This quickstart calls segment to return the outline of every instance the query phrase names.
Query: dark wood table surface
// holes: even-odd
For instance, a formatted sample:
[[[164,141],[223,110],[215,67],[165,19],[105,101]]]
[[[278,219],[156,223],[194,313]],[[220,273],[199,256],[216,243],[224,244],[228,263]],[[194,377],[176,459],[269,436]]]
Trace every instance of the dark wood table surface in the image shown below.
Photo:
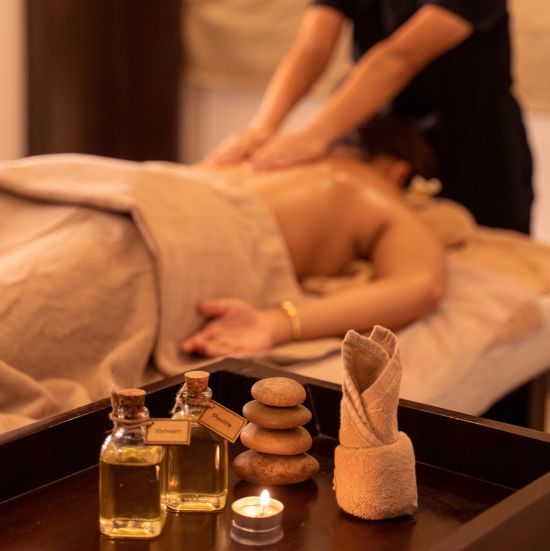
[[[338,508],[332,486],[334,448],[337,444],[339,387],[296,377],[306,384],[314,419],[309,428],[314,436],[313,454],[320,461],[321,471],[314,479],[297,485],[268,487],[272,496],[284,502],[283,528],[285,537],[278,544],[260,547],[266,550],[383,550],[524,549],[530,551],[550,548],[550,474],[544,474],[550,467],[550,437],[544,434],[408,403],[400,405],[400,427],[410,435],[416,450],[419,508],[414,516],[382,521],[364,521],[345,514]],[[98,444],[104,436],[107,404],[104,400],[58,422],[0,439],[0,466],[5,496],[13,495],[0,503],[0,549],[17,551],[50,550],[239,550],[252,549],[230,539],[231,504],[235,499],[260,493],[262,487],[239,480],[230,468],[230,491],[226,508],[218,514],[202,513],[169,514],[162,535],[154,541],[111,540],[100,535],[98,527]],[[249,388],[258,378],[279,373],[251,367],[244,376],[234,373],[235,364],[227,363],[212,378],[215,394],[226,405],[236,410],[250,398]],[[173,382],[154,386],[147,398],[155,416],[163,411],[177,386]],[[229,447],[231,458],[245,449],[238,443]],[[38,443],[46,433],[51,446]],[[81,459],[88,455],[89,466],[83,466]],[[31,481],[25,491],[25,476]],[[242,365],[237,364],[235,369],[243,373]],[[54,462],[59,470],[52,474]],[[58,447],[53,457],[51,447]]]

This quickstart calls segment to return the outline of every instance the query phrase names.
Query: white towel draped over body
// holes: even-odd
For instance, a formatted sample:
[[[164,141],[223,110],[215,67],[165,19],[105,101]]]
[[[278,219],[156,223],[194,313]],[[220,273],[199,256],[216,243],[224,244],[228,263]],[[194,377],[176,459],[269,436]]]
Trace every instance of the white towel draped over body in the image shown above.
[[[155,163],[137,163],[80,155],[53,155],[0,163],[0,431],[108,396],[112,382],[121,386],[143,385],[145,366],[153,354],[158,377],[183,372],[192,362],[178,352],[179,341],[202,324],[196,309],[199,300],[220,296],[237,296],[262,306],[301,296],[288,256],[270,211],[250,194],[220,188],[185,167]]]

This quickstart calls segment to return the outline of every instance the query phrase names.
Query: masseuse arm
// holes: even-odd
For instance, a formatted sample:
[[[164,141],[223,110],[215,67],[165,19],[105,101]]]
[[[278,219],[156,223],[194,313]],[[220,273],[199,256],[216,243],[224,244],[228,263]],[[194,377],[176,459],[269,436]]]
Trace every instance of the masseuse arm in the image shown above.
[[[275,133],[294,106],[309,90],[323,72],[332,54],[343,24],[343,16],[335,10],[320,7],[307,10],[303,18],[297,35],[290,49],[281,62],[270,80],[258,109],[246,130],[232,135],[225,140],[206,157],[206,161],[215,165],[220,165],[239,162],[247,158],[253,151],[267,140]]]
[[[344,335],[350,328],[363,332],[368,330],[376,324],[392,329],[397,329],[432,311],[444,294],[446,275],[445,255],[440,244],[406,207],[394,210],[384,224],[369,254],[377,274],[377,279],[360,287],[355,287],[319,298],[302,301],[296,304],[301,327],[301,338],[305,339]],[[209,320],[201,330],[182,342],[182,350],[187,353],[196,352],[211,357],[262,350],[292,340],[292,327],[286,312],[279,307],[257,310],[242,300],[229,298],[204,301],[199,307],[201,313]]]
[[[367,121],[406,87],[408,83],[430,63],[468,38],[474,29],[469,22],[446,9],[432,5],[425,5],[390,36],[369,49],[357,63],[347,79],[320,110],[298,131],[285,136],[275,136],[252,155],[252,165],[258,169],[280,168],[315,159],[325,153],[333,142]]]

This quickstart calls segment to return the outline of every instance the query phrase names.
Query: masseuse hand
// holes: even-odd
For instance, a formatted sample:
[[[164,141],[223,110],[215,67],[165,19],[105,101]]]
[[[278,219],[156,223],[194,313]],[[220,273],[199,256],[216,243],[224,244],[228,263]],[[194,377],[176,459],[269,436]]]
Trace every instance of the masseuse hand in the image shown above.
[[[280,332],[288,330],[288,322],[280,311],[268,309],[263,310],[255,308],[244,300],[231,298],[205,300],[199,304],[199,313],[209,319],[202,328],[181,343],[181,350],[186,353],[197,353],[210,357],[214,357],[246,352],[264,350],[274,345],[281,338],[285,338]]]
[[[256,127],[251,127],[244,131],[230,135],[218,146],[205,157],[204,161],[213,166],[221,166],[238,163],[249,159],[259,147],[260,147],[271,137],[272,133],[267,129]]]
[[[327,153],[329,147],[329,143],[314,133],[305,131],[301,131],[290,134],[277,136],[273,137],[253,153],[250,160],[253,169],[262,170],[279,169],[315,160]]]

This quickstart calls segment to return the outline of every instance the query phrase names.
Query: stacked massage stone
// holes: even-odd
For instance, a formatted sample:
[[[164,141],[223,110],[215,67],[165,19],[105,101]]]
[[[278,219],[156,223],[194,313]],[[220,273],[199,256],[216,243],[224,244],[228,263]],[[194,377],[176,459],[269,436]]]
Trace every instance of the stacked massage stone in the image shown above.
[[[236,457],[233,463],[234,470],[238,476],[247,481],[258,484],[292,484],[302,482],[314,476],[319,470],[319,464],[317,460],[306,453],[311,448],[312,442],[311,434],[302,426],[311,420],[311,412],[307,408],[301,405],[307,396],[304,387],[295,380],[284,377],[273,377],[260,380],[251,389],[253,400],[244,405],[243,414],[249,422],[241,432],[241,442],[249,449]]]

